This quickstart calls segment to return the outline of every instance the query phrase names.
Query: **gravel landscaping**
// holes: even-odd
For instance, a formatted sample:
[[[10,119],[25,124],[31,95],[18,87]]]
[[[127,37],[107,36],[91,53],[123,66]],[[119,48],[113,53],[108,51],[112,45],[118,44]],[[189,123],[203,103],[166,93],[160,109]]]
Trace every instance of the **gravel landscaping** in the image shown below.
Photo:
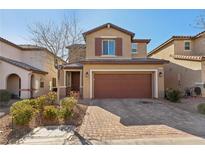
[[[0,117],[0,144],[7,144],[14,143],[18,140],[20,139],[33,130],[35,126],[30,125],[29,127],[17,127],[13,129],[12,128],[12,119],[10,115],[9,114],[3,115],[5,116]],[[74,110],[73,116],[67,122],[66,120],[66,124],[72,125],[76,127],[75,130],[78,131],[80,126],[82,122],[87,109],[87,105],[79,104],[77,104]]]

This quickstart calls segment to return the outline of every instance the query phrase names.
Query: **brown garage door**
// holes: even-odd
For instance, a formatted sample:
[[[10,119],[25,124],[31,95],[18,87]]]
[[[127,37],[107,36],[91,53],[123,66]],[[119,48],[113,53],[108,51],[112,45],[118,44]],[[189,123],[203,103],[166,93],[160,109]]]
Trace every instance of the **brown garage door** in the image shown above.
[[[94,98],[151,98],[152,96],[152,85],[151,74],[95,74],[94,77]]]

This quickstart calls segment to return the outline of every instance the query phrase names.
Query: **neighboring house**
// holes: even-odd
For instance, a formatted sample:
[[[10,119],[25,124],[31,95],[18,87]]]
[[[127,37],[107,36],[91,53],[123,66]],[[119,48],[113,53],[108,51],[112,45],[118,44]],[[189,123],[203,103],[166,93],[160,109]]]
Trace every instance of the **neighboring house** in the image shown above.
[[[163,64],[169,61],[151,58],[147,58],[147,44],[151,41],[148,39],[135,39],[133,33],[110,23],[108,23],[83,33],[85,41],[84,55],[81,51],[75,50],[72,52],[81,52],[81,59],[70,57],[70,63],[63,65],[60,78],[61,84],[61,96],[65,96],[71,91],[79,91],[83,98],[153,98],[164,97],[164,77]],[[71,53],[70,56],[75,55],[80,55],[80,53]],[[69,49],[73,46],[68,47]]]
[[[29,45],[17,45],[5,39],[0,37],[0,89],[6,89],[11,92],[15,96],[21,98],[29,98],[36,97],[40,95],[45,94],[50,91],[56,87],[56,78],[57,72],[54,66],[54,55],[46,49],[37,46]],[[59,63],[62,64],[64,61],[58,58]]]
[[[71,63],[75,63],[80,62],[80,61],[85,59],[86,53],[86,48],[85,44],[73,44],[75,45],[71,45],[66,48],[69,50],[68,55],[68,62]]]
[[[200,87],[202,91],[202,96],[205,96],[205,32],[202,32],[194,36],[174,36],[156,48],[148,54],[149,57],[168,60],[170,61],[170,63],[165,65],[164,70],[165,68],[165,88],[169,88],[178,89],[184,92],[188,89],[196,87]]]

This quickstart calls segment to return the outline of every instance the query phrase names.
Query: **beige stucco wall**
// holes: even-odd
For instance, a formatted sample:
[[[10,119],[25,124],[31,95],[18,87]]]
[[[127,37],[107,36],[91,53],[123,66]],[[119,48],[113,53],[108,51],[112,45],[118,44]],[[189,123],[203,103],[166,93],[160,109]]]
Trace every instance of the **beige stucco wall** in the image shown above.
[[[17,74],[21,79],[21,89],[25,89],[22,91],[21,92],[21,98],[29,98],[30,96],[30,92],[26,89],[30,89],[30,80],[31,72],[25,70],[10,64],[2,61],[0,61],[0,89],[7,89],[7,77],[11,74]]]
[[[175,54],[180,55],[194,55],[194,54],[193,45],[194,47],[193,41],[187,40],[174,40],[174,50]],[[186,51],[185,49],[184,51],[184,42],[186,41],[190,41],[191,43],[191,50]]]
[[[109,38],[110,36],[114,37],[118,37],[122,38],[122,56],[116,57],[117,58],[131,58],[131,36],[115,29],[111,28],[104,28],[102,29],[97,31],[90,34],[86,35],[86,58],[98,58],[101,56],[95,56],[95,38],[100,37],[105,37],[106,39],[107,35]]]
[[[132,57],[135,58],[142,58],[147,56],[147,43],[137,43],[137,53],[135,54],[132,53]]]
[[[196,61],[192,61],[175,59],[170,55],[173,55],[174,53],[174,49],[175,49],[174,45],[176,45],[175,43],[171,43],[169,44],[157,52],[151,55],[152,58],[156,58],[168,60],[171,62],[165,65],[164,64],[165,80],[165,88],[171,88],[178,89],[183,91],[187,88],[189,88],[197,85],[195,84],[202,81],[202,67],[201,62]]]
[[[35,89],[37,89],[34,93],[34,97],[36,97],[47,93],[51,90],[52,82],[52,78],[57,78],[57,71],[55,67],[54,66],[54,56],[45,51],[33,50],[31,51],[23,51],[23,62],[28,63],[28,64],[45,71],[49,73],[45,75],[39,74],[32,74],[34,75],[35,85]],[[44,88],[40,88],[40,81],[43,81],[44,83]]]
[[[194,43],[193,46],[193,50],[195,55],[205,55],[205,36],[201,36],[203,37],[200,37],[194,40],[193,43]]]
[[[173,41],[174,45],[174,48],[175,54],[182,55],[193,55],[197,56],[200,55],[204,55],[205,53],[205,37],[203,36],[199,37],[195,39],[194,39],[190,40],[192,39],[175,40]],[[184,42],[185,42],[187,41],[191,42],[191,50],[188,51],[184,50]]]
[[[85,64],[83,70],[83,98],[90,98],[90,77],[92,76],[90,73],[88,77],[86,77],[86,72],[88,72],[89,73],[91,69],[116,69],[120,71],[120,70],[125,69],[156,69],[164,74],[163,71],[163,66],[161,65],[112,65],[100,64],[102,65],[97,64],[93,65],[89,64]],[[158,89],[159,97],[164,97],[164,78],[163,76],[158,78]],[[104,73],[106,73],[105,71]]]
[[[17,48],[12,46],[0,41],[0,56],[6,57],[12,59],[20,61],[21,59],[22,53],[21,55],[21,50]]]
[[[48,75],[44,75],[35,73],[33,73],[33,79],[32,86],[33,86],[32,88],[34,89],[33,93],[33,97],[38,97],[38,96],[46,94],[50,91],[51,91],[52,84],[52,80],[47,80],[49,79]],[[44,87],[40,87],[40,83],[41,81],[44,82]]]
[[[40,50],[30,50],[24,51],[26,50],[21,50],[10,45],[0,41],[0,56],[1,56],[22,62],[23,62],[37,68],[47,72],[49,73],[45,75],[33,73],[35,82],[34,88],[35,87],[34,97],[41,96],[39,95],[46,94],[51,88],[52,78],[56,78],[57,76],[57,71],[54,66],[54,56],[50,53],[46,51]],[[30,80],[30,76],[28,79],[28,71],[4,62],[2,61],[0,64],[0,74],[2,80],[0,82],[0,89],[5,89],[6,87],[6,76],[10,74],[15,73],[20,76],[23,80],[22,79],[22,84],[24,84],[24,88],[21,89],[30,89],[30,87],[27,80],[31,81]],[[30,97],[30,93],[26,92],[22,92],[22,98],[28,98]],[[40,88],[40,81],[41,79],[44,83],[44,88]],[[58,63],[60,64],[63,62],[61,61]]]

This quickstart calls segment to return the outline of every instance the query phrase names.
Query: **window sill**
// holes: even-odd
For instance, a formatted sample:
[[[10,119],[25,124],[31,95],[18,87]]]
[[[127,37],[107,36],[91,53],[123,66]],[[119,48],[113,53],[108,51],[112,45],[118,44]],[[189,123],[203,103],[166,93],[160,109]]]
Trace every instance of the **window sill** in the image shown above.
[[[115,55],[101,55],[101,57],[112,57],[110,58],[114,57],[118,57]]]
[[[131,54],[138,54],[138,52],[131,52]]]
[[[185,52],[188,51],[193,51],[191,50],[184,50]]]

